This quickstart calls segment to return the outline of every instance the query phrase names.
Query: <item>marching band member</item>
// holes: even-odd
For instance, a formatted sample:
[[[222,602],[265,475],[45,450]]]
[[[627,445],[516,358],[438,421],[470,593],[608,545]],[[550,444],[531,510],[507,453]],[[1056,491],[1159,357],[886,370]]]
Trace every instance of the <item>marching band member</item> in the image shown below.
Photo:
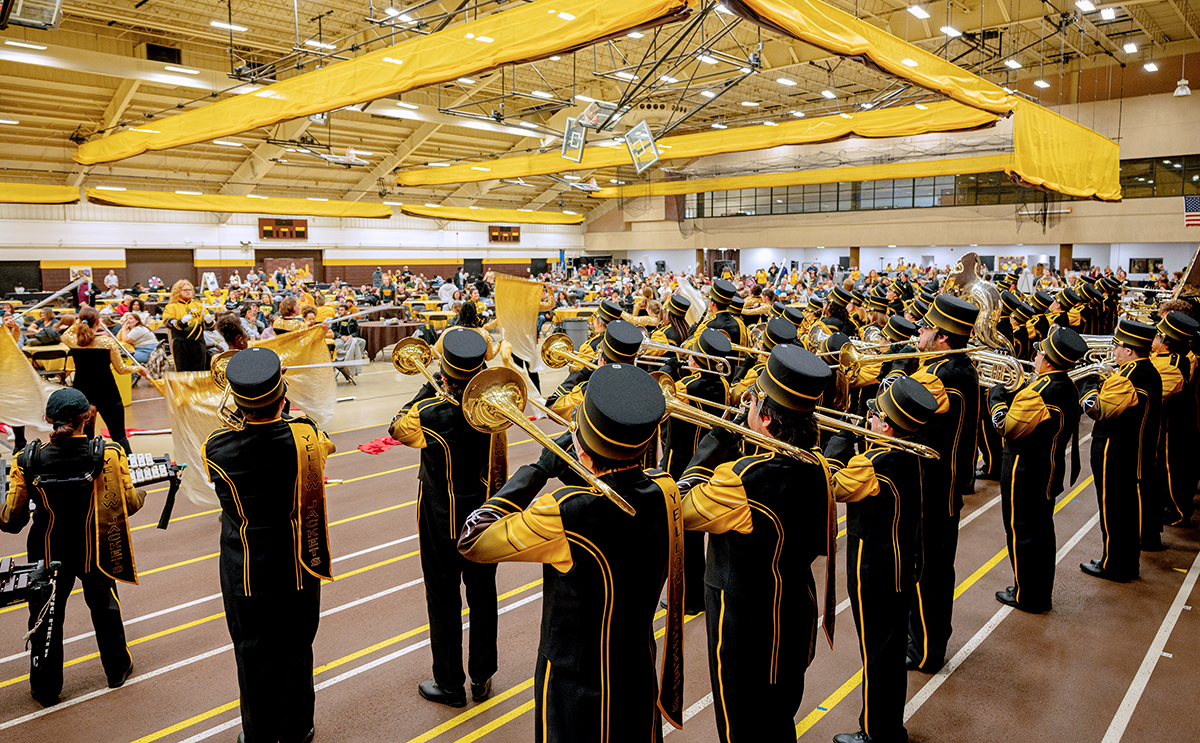
[[[934,674],[944,664],[947,644],[950,636],[955,580],[954,562],[958,543],[958,524],[963,503],[962,496],[972,488],[980,403],[977,372],[969,357],[961,353],[951,353],[944,356],[922,359],[919,368],[909,376],[926,386],[938,402],[937,414],[922,430],[921,442],[939,452],[940,459],[922,459],[922,484],[923,574],[917,584],[909,620],[908,669]],[[979,309],[964,300],[944,294],[938,294],[920,324],[919,351],[948,351],[964,348],[969,341]]]
[[[1022,302],[1013,309],[1009,322],[1012,329],[1012,339],[1014,347],[1014,357],[1031,362],[1034,343],[1030,336],[1029,325],[1034,316],[1034,310],[1028,303]]]
[[[679,294],[673,294],[666,303],[667,322],[664,323],[651,334],[651,340],[655,342],[679,346],[689,337],[686,316],[691,307],[691,301]],[[654,355],[660,355],[666,352],[656,350],[647,353]]]
[[[464,559],[457,550],[457,538],[468,515],[489,497],[492,435],[473,428],[466,420],[459,404],[442,398],[427,382],[414,399],[404,406],[391,423],[390,436],[408,446],[421,450],[421,467],[419,472],[418,529],[422,570],[425,579],[433,679],[420,682],[417,690],[424,699],[458,708],[467,704],[462,654],[461,585],[465,585],[470,625],[469,669],[472,700],[485,701],[491,694],[491,679],[497,669],[497,601],[494,565],[481,565]],[[441,383],[453,400],[459,400],[467,384],[484,368],[488,345],[474,330],[451,328],[442,334]]]
[[[206,312],[202,303],[195,298],[195,289],[191,282],[181,279],[171,287],[169,303],[162,309],[162,319],[169,330],[171,351],[174,361],[175,371],[207,371],[209,367],[203,333],[204,329],[213,327],[216,318]]]
[[[689,329],[688,343],[694,343],[706,328],[724,331],[733,343],[744,346],[748,345],[748,335],[743,321],[730,310],[730,305],[737,294],[735,284],[725,279],[715,279],[708,293],[708,315]]]
[[[1090,334],[1106,334],[1110,328],[1102,327],[1105,293],[1096,286],[1096,282],[1082,276],[1084,280],[1078,291],[1085,303],[1082,313],[1084,324],[1084,332]]]
[[[685,474],[686,482],[697,483],[684,497],[683,514],[685,528],[710,533],[705,579],[709,664],[719,739],[725,743],[741,740],[795,740],[795,716],[804,693],[803,672],[813,660],[816,647],[818,607],[811,565],[817,556],[828,551],[830,498],[826,468],[770,451],[717,464],[737,442],[737,434],[723,430],[711,432]],[[803,449],[811,449],[817,443],[817,429],[812,413],[832,374],[826,363],[794,344],[776,345],[751,394],[747,425],[756,432]],[[832,639],[831,612],[826,612],[826,630]]]
[[[777,345],[788,343],[794,344],[797,339],[797,327],[790,321],[784,318],[786,317],[776,317],[768,321],[760,340],[761,350],[770,351]],[[731,390],[730,400],[732,405],[738,405],[746,391],[752,387],[757,379],[763,372],[766,363],[761,356],[752,355],[743,366],[744,371],[736,376],[738,380]]]
[[[981,406],[980,428],[978,436],[979,450],[982,461],[974,476],[978,480],[999,480],[1003,451],[1003,441],[985,406]],[[1012,291],[1005,289],[1001,294],[1001,308],[997,319],[996,332],[1007,339],[1013,346],[1015,358],[1016,356],[1016,345],[1014,341],[1014,324],[1010,320],[1013,312],[1022,302]]]
[[[634,364],[644,337],[640,330],[630,323],[620,320],[606,322],[606,328],[600,336],[600,341],[595,347],[593,361],[599,365],[614,363]],[[577,371],[572,371],[547,399],[546,404],[551,410],[564,418],[569,418],[574,410],[583,400],[587,384],[594,371],[587,368],[582,368]]]
[[[1187,526],[1194,510],[1194,495],[1196,480],[1196,469],[1192,462],[1196,453],[1197,425],[1190,348],[1200,330],[1200,323],[1181,311],[1168,311],[1159,321],[1150,359],[1162,378],[1163,396],[1162,418],[1157,457],[1159,465],[1156,472],[1164,479],[1161,487],[1163,516],[1162,523],[1172,526]]]
[[[121,687],[132,673],[132,659],[127,646],[115,580],[137,584],[128,518],[142,507],[146,493],[133,487],[124,448],[86,437],[85,430],[97,412],[81,391],[65,387],[50,394],[44,416],[53,428],[48,444],[33,439],[18,455],[12,468],[6,500],[0,506],[0,531],[18,534],[30,518],[29,499],[37,504],[28,541],[28,560],[60,563],[53,594],[30,598],[31,662],[29,675],[32,697],[43,706],[57,705],[63,684],[63,620],[67,600],[79,578],[90,614],[109,689]],[[55,608],[44,620],[40,618],[51,600]]]
[[[665,409],[662,391],[650,375],[630,364],[608,364],[594,371],[575,415],[574,449],[579,461],[611,487],[637,511],[632,517],[586,487],[564,487],[537,497],[544,480],[533,465],[520,468],[503,488],[466,519],[458,549],[470,560],[486,563],[514,561],[544,563],[544,603],[535,682],[535,741],[616,741],[661,737],[660,710],[674,714],[681,706],[681,612],[669,611],[664,689],[657,688],[652,624],[664,583],[672,576],[672,600],[681,600],[678,570],[670,567],[682,545],[678,518],[679,492],[673,480],[660,470],[643,471],[639,464],[656,437]]]
[[[915,323],[898,314],[890,316],[883,330],[884,337],[892,342],[891,346],[883,352],[887,354],[899,354],[915,352],[915,348],[912,344],[912,339],[918,336],[919,331]],[[879,376],[881,380],[896,372],[911,374],[918,366],[916,359],[907,360],[896,360],[885,362],[882,367]]]
[[[1083,331],[1084,323],[1082,315],[1083,306],[1083,300],[1076,291],[1068,287],[1058,293],[1048,312],[1048,321],[1052,324],[1056,324],[1062,327],[1069,327],[1078,333]]]
[[[855,327],[849,317],[847,308],[854,298],[850,292],[839,286],[834,288],[827,298],[821,322],[831,333],[840,332],[848,337],[855,334]]]
[[[1028,335],[1031,341],[1035,341],[1043,339],[1048,335],[1051,323],[1048,314],[1054,304],[1054,298],[1045,290],[1038,290],[1032,295],[1030,303],[1035,312],[1034,316],[1027,326]]]
[[[1013,569],[1015,585],[995,594],[999,602],[1032,613],[1041,613],[1050,610],[1055,568],[1056,545],[1053,518],[1055,498],[1064,491],[1065,451],[1080,418],[1078,393],[1067,373],[1089,351],[1086,343],[1073,329],[1060,327],[1042,342],[1034,361],[1034,375],[1018,391],[1010,393],[1000,384],[993,385],[989,394],[989,423],[1003,436],[1003,461],[999,477],[1009,558]],[[1076,453],[1071,470],[1072,483],[1078,472],[1078,457]]]
[[[870,445],[865,453],[854,457],[853,440],[842,432],[834,436],[826,452],[834,469],[833,488],[835,500],[848,503],[846,514],[847,548],[847,587],[858,635],[863,665],[862,705],[857,733],[836,735],[835,743],[882,743],[908,740],[903,721],[906,692],[907,615],[919,570],[919,527],[921,508],[921,465],[916,455],[892,448]],[[903,440],[913,437],[935,414],[938,404],[932,393],[914,379],[901,377],[868,403],[872,431]]]
[[[610,300],[606,299],[601,301],[595,314],[592,319],[592,326],[593,334],[576,350],[576,354],[585,359],[592,360],[596,359],[598,347],[604,338],[606,328],[608,324],[622,319],[622,311],[619,305]],[[569,372],[574,373],[584,369],[573,361],[569,367]]]
[[[1083,386],[1081,401],[1084,412],[1095,421],[1091,450],[1091,463],[1100,510],[1103,545],[1102,557],[1079,565],[1086,574],[1118,582],[1132,581],[1139,576],[1140,540],[1145,538],[1143,513],[1158,501],[1146,492],[1152,484],[1162,395],[1162,380],[1149,357],[1157,330],[1152,326],[1122,318],[1114,333],[1114,360],[1120,365],[1119,370],[1099,383],[1093,380]]]
[[[232,397],[245,422],[243,429],[221,428],[209,435],[201,450],[201,460],[221,504],[220,575],[226,618],[237,664],[243,730],[238,743],[269,741],[311,741],[314,734],[313,644],[319,623],[321,581],[332,579],[324,493],[324,464],[336,447],[311,419],[282,417],[287,392],[278,355],[267,348],[249,348],[234,354],[225,370]]]

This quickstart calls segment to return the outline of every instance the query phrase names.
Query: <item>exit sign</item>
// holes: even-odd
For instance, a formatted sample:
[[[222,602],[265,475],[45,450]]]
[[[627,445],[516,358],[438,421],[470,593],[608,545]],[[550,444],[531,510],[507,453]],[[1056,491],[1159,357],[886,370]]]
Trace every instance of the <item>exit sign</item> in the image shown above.
[[[259,218],[260,240],[307,240],[307,220],[299,219],[281,219]]]
[[[520,243],[520,226],[489,226],[489,243]]]

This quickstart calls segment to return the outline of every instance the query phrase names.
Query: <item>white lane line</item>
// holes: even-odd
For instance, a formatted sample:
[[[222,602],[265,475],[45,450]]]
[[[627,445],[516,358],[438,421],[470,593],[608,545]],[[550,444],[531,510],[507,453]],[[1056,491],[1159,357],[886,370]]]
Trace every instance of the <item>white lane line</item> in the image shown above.
[[[320,691],[413,652],[429,645],[431,641],[427,638],[379,658],[315,685],[315,691]],[[179,743],[197,743],[233,728],[241,723],[240,715],[232,719],[185,739]],[[543,598],[543,591],[531,595],[498,610],[497,614],[501,615]],[[469,629],[469,621],[462,624],[463,630]]]
[[[695,703],[683,711],[681,722],[684,724],[698,713],[702,711],[713,703],[713,694],[710,692]],[[664,737],[676,728],[668,723],[664,723],[662,733]]]
[[[81,696],[63,701],[58,704],[0,724],[0,731],[60,710],[65,709],[80,703],[117,690],[105,688]],[[226,645],[222,647],[129,679],[122,688],[204,660],[208,658],[232,649],[233,645]],[[418,579],[327,610],[319,616],[324,617],[344,610],[422,583],[424,579]]]
[[[961,666],[967,659],[1014,609],[1004,604],[993,616],[954,656],[950,661],[921,688],[905,706],[904,722],[908,721],[957,668]],[[1060,549],[1056,556],[1056,565],[1062,561],[1065,557],[1099,521],[1098,512]]]
[[[1195,585],[1200,571],[1200,553],[1198,553],[1144,658],[1101,743],[1119,743],[1159,660],[1162,656],[1162,652]]]
[[[123,626],[128,626],[195,606],[205,602],[221,598],[221,594],[217,593],[208,596],[124,621]],[[416,539],[418,535],[414,534],[407,537],[334,558],[331,563],[336,563],[393,546]],[[94,636],[94,630],[63,640],[63,646]],[[0,664],[10,661],[29,658],[28,650],[15,654],[0,658]],[[406,588],[408,584],[395,589]],[[370,599],[361,599],[360,603]],[[350,604],[343,608],[350,608]]]

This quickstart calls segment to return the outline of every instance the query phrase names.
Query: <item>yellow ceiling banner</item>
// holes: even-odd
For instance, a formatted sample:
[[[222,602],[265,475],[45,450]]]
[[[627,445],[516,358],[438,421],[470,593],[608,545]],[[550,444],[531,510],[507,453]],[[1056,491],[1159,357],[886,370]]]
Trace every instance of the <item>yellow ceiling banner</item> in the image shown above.
[[[606,39],[622,36],[630,30],[674,21],[688,14],[697,0],[538,0],[428,34],[290,78],[255,91],[172,116],[152,120],[135,130],[116,133],[82,144],[73,159],[85,165],[116,161],[143,153],[203,142],[306,116],[329,111],[482,72],[507,64],[524,62],[569,52]]]
[[[304,199],[279,198],[261,199],[239,196],[213,195],[187,195],[164,192],[129,191],[101,191],[88,187],[85,192],[89,202],[102,205],[141,208],[224,213],[262,214],[268,215],[387,219],[392,216],[392,207],[382,204],[365,202],[311,201]]]
[[[21,204],[69,204],[79,202],[79,188],[66,186],[12,183],[0,183],[0,203]]]
[[[1121,200],[1119,150],[1117,143],[1090,129],[1030,101],[1018,100],[1014,120],[1014,164],[1007,171],[1017,177],[1024,185],[1043,188],[1076,197],[1112,201]]]
[[[1008,95],[1003,89],[958,66],[830,5],[820,0],[728,0],[724,4],[736,13],[756,23],[838,55],[856,58],[885,72],[931,90],[939,92],[956,101],[998,114],[1006,114],[1012,111],[1016,97]]]
[[[510,224],[578,225],[584,221],[584,216],[579,214],[565,214],[560,212],[524,211],[513,209],[479,209],[448,207],[436,207],[412,205],[402,205],[398,207],[401,213],[410,216],[450,221],[465,221]]]
[[[848,119],[837,115],[789,121],[773,127],[759,125],[661,138],[657,143],[662,160],[697,158],[710,155],[768,149],[780,146],[819,143],[851,136],[870,138],[908,136],[933,132],[945,132],[975,129],[994,123],[997,118],[994,114],[950,101],[929,104],[924,111],[910,106],[863,112]],[[485,162],[490,172],[472,170],[480,164],[472,162],[445,168],[427,168],[399,173],[396,182],[405,186],[436,185],[551,174],[563,171],[625,166],[633,164],[626,147],[592,147],[585,148],[582,162],[576,165],[562,159],[557,152],[507,157]]]
[[[669,181],[609,188],[590,195],[594,198],[632,198],[650,196],[680,195],[718,191],[845,182],[870,181],[901,178],[916,178],[951,175],[973,174],[1002,171],[1011,166],[1013,155],[994,155],[969,158],[896,163],[854,167],[849,167],[677,181]]]

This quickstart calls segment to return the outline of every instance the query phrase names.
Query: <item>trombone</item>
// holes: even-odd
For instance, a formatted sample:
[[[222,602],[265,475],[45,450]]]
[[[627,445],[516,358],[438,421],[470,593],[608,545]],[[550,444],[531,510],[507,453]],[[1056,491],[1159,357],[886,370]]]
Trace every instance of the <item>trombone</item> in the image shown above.
[[[561,333],[550,335],[543,343],[541,353],[542,361],[552,368],[560,368],[572,362],[592,370],[598,369],[598,364],[577,354],[569,337]],[[640,346],[639,353],[643,353],[646,349],[659,350],[675,353],[682,353],[713,362],[715,367],[711,369],[701,369],[699,371],[727,376],[730,372],[729,364],[726,359],[671,345],[646,340]],[[637,357],[636,362],[658,363],[660,365],[666,361],[660,356],[642,356]]]
[[[732,351],[744,354],[753,354],[765,358],[769,357],[771,352],[763,349],[758,349],[735,344],[731,344]]]
[[[746,411],[748,390],[743,396],[743,403],[739,406],[724,405],[685,394],[676,392],[675,397],[685,401],[715,408],[726,414],[737,416]],[[814,411],[831,416],[838,416],[859,423],[863,421],[862,417],[854,414],[825,407],[817,406]]]
[[[431,386],[437,396],[450,403],[458,404],[457,400],[437,381],[427,367],[432,362],[432,350],[427,342],[420,338],[414,337],[408,337],[396,342],[392,352],[392,363],[397,371],[407,376],[420,375],[424,377]]]
[[[587,482],[589,487],[631,516],[636,515],[635,509],[610,487],[560,447],[526,417],[524,410],[528,397],[524,382],[516,372],[505,367],[494,367],[478,373],[467,385],[463,393],[462,410],[467,422],[478,431],[495,434],[515,424],[539,443],[563,459],[568,466]]]
[[[217,408],[217,416],[222,423],[232,430],[237,431],[243,430],[245,426],[245,419],[236,411],[228,407],[231,390],[226,374],[226,368],[229,362],[237,352],[236,350],[228,350],[213,357],[210,367],[213,382],[222,392],[222,396]]]
[[[720,428],[737,433],[745,440],[756,445],[794,458],[809,464],[820,464],[820,458],[812,452],[758,433],[746,427],[737,425],[720,417],[700,410],[677,399],[674,380],[666,372],[653,372],[652,375],[659,384],[665,398],[668,415],[698,425],[710,428]]]
[[[954,354],[966,354],[975,362],[978,372],[980,386],[990,386],[1001,383],[1010,392],[1019,388],[1023,380],[1025,372],[1019,360],[981,347],[889,354],[879,354],[867,359],[851,344],[846,344],[839,353],[839,366],[850,377],[856,376],[863,365],[885,363],[898,360],[934,358]]]

